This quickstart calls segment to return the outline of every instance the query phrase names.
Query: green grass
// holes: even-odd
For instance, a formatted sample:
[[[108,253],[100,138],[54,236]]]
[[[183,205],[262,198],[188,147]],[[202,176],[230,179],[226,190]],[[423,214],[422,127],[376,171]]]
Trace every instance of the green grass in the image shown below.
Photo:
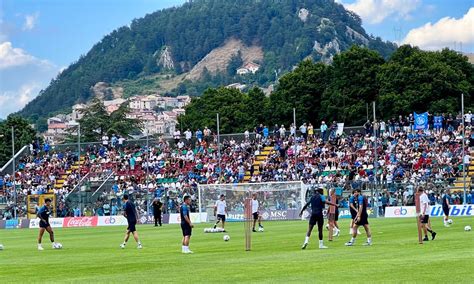
[[[341,221],[342,235],[331,243],[325,242],[329,249],[317,250],[317,235],[312,235],[309,247],[304,252],[300,249],[308,223],[301,221],[265,223],[265,232],[253,234],[252,251],[244,252],[243,223],[226,224],[231,239],[228,243],[222,240],[223,234],[204,234],[202,230],[210,224],[199,224],[194,230],[190,248],[196,253],[192,255],[181,255],[181,232],[178,225],[169,225],[159,228],[148,225],[137,226],[144,248],[138,251],[132,239],[125,250],[119,249],[125,227],[108,227],[55,229],[57,240],[65,247],[61,250],[52,250],[48,240],[44,242],[45,251],[36,251],[36,229],[0,230],[0,241],[6,248],[0,252],[0,283],[19,282],[23,283],[42,282],[108,283],[113,282],[132,283],[222,283],[226,282],[305,283],[325,282],[366,283],[380,283],[384,282],[399,283],[472,283],[473,249],[474,232],[464,232],[464,225],[474,225],[472,217],[455,218],[452,228],[443,228],[441,218],[433,218],[433,225],[438,234],[437,239],[420,246],[417,242],[416,224],[413,219],[371,219],[373,247],[362,247],[365,237],[359,237],[355,247],[345,247],[343,243],[348,240],[348,220]]]

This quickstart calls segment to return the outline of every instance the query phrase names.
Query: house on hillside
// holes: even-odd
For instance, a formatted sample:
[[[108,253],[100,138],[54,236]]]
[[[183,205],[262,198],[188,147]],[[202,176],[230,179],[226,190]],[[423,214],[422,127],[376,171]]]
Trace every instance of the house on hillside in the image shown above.
[[[157,97],[152,95],[148,96],[140,96],[132,97],[129,101],[129,105],[130,109],[135,110],[150,110],[156,107],[157,105]]]
[[[244,75],[250,73],[254,74],[260,69],[260,65],[252,62],[250,62],[244,65],[244,66],[240,68],[236,71],[238,75]]]
[[[50,136],[54,137],[59,135],[63,135],[66,134],[67,125],[65,121],[62,119],[58,117],[52,117],[47,120],[47,121],[48,126],[47,135]]]
[[[230,84],[226,86],[226,88],[231,89],[236,89],[242,92],[243,91],[244,91],[247,86],[245,84],[237,83],[232,83],[234,84]]]

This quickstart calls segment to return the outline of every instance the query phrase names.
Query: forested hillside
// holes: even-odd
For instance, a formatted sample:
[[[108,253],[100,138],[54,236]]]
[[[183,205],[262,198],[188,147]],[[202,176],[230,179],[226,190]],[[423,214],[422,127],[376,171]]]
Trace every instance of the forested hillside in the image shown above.
[[[130,26],[121,27],[106,36],[89,51],[66,69],[35,99],[26,106],[20,114],[43,126],[46,117],[55,112],[69,109],[75,103],[88,101],[92,97],[91,88],[98,82],[114,83],[125,80],[132,80],[156,74],[165,73],[174,76],[188,72],[211,51],[221,46],[229,39],[239,39],[247,46],[260,47],[264,53],[260,69],[255,76],[254,84],[264,85],[274,81],[276,77],[290,70],[302,60],[308,58],[318,61],[331,62],[333,56],[355,44],[362,45],[377,51],[386,58],[394,51],[395,46],[368,35],[361,26],[361,19],[332,0],[259,1],[251,0],[196,0],[179,7],[162,10],[133,21]],[[216,81],[215,76],[224,76],[227,70],[222,70],[221,74],[204,74],[198,81],[205,86],[208,79]],[[220,78],[216,83],[228,81],[230,78]],[[239,63],[239,58],[233,58],[233,63]],[[187,92],[182,86],[180,94]]]

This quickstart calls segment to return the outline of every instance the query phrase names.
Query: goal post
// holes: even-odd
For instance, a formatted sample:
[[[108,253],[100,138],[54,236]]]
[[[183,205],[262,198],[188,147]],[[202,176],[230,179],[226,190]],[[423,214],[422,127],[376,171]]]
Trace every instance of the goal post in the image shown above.
[[[300,220],[305,217],[300,217],[299,214],[306,201],[306,195],[307,187],[300,181],[293,181],[291,182],[246,183],[236,184],[198,184],[198,199],[199,213],[207,213],[208,221],[211,222],[217,221],[214,215],[214,206],[222,193],[225,197],[227,208],[227,214],[226,221],[233,222],[244,222],[245,246],[245,251],[251,251],[251,236],[253,227],[252,204],[252,195],[256,193],[259,204],[258,212],[263,222],[281,220]]]
[[[252,194],[256,192],[259,203],[259,211],[262,216],[262,221],[279,220],[293,220],[300,219],[299,212],[305,203],[306,186],[301,181],[291,182],[246,183],[236,184],[198,184],[198,201],[199,213],[208,213],[208,218],[210,222],[214,221],[214,206],[220,195],[223,193],[226,199],[228,215],[227,218],[230,222],[240,221],[244,221],[244,217],[245,202],[246,198],[252,198]]]

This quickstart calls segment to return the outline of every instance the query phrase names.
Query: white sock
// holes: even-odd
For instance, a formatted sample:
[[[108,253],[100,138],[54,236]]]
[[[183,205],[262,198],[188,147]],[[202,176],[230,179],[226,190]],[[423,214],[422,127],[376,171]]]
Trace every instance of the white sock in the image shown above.
[[[353,228],[350,228],[350,234],[352,235],[354,231],[353,232]]]
[[[186,247],[186,246],[183,245],[182,247],[182,251],[185,251]]]
[[[352,237],[350,242],[353,243],[354,243],[356,239],[353,237]]]
[[[371,243],[371,237],[368,237],[367,240],[368,243]]]
[[[319,245],[321,246],[325,245],[323,243],[323,240],[319,240]]]
[[[306,236],[305,239],[305,243],[309,243],[309,238],[311,237]]]

